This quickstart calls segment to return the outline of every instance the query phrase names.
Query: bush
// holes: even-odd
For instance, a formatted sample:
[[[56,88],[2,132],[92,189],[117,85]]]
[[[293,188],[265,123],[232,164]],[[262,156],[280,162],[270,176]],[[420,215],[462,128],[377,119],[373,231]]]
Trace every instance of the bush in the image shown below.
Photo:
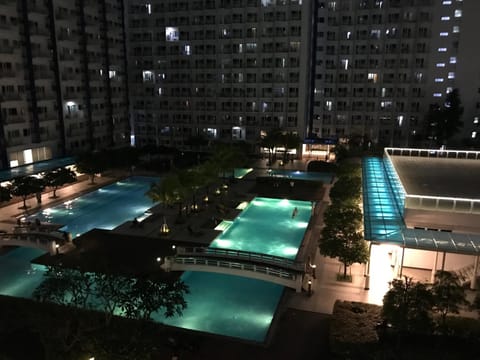
[[[378,343],[379,339],[376,330],[376,326],[381,320],[381,306],[363,303],[337,300],[334,306],[330,331],[330,347],[332,352],[338,356],[343,357],[362,358],[361,354],[366,354],[372,350]]]

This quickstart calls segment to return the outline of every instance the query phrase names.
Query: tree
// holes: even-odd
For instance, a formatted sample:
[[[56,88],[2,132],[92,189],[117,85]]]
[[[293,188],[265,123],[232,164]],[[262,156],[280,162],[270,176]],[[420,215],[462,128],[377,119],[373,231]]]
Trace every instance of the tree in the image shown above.
[[[354,176],[342,176],[338,178],[338,179],[330,190],[329,195],[332,202],[351,202],[356,203],[359,199],[361,194],[361,190],[362,182],[360,177]]]
[[[154,183],[147,192],[146,195],[150,198],[155,202],[160,202],[166,206],[170,206],[174,204],[179,204],[179,216],[183,215],[182,214],[182,210],[183,204],[187,195],[187,191],[180,182],[179,177],[177,173],[169,173],[160,183]]]
[[[69,169],[65,168],[59,168],[49,172],[45,175],[44,179],[46,186],[53,188],[53,198],[56,198],[56,190],[60,187],[66,184],[70,183],[74,183],[77,179],[75,172]]]
[[[260,139],[260,146],[263,148],[267,148],[268,150],[269,160],[269,164],[272,164],[273,159],[272,157],[275,152],[275,147],[279,144],[279,140],[281,133],[280,129],[276,128],[268,132],[265,136]]]
[[[361,211],[357,206],[351,205],[332,205],[327,210],[324,217],[325,222],[325,226],[322,230],[321,237],[319,244],[320,253],[325,256],[334,257],[338,257],[339,261],[344,265],[343,278],[347,278],[347,268],[355,263],[367,263],[369,254],[367,245],[360,231],[358,230],[362,217]]]
[[[420,333],[430,333],[433,328],[433,322],[431,317],[431,313],[433,305],[433,296],[431,291],[424,284],[417,282],[413,282],[412,278],[405,277],[405,280],[394,279],[390,289],[385,295],[383,301],[382,317],[387,323],[391,324],[400,335],[407,332]]]
[[[90,177],[91,184],[94,184],[95,175],[102,172],[106,169],[106,160],[103,153],[97,153],[89,152],[91,153],[86,153],[80,156],[76,161],[76,168],[78,172],[86,174]]]
[[[11,191],[9,187],[0,186],[0,202],[6,202],[12,199]]]
[[[288,159],[287,158],[288,151],[292,149],[298,149],[301,143],[301,140],[297,133],[290,132],[282,132],[279,137],[279,139],[278,139],[280,143],[284,148],[284,154],[283,159],[284,163],[286,163]]]
[[[465,289],[461,285],[458,275],[454,273],[446,271],[438,271],[435,275],[435,281],[432,287],[432,291],[434,300],[434,311],[440,314],[441,318],[441,327],[445,332],[446,328],[446,318],[448,314],[453,313],[458,314],[460,309],[460,305],[467,305]]]
[[[21,197],[23,201],[23,209],[27,209],[26,201],[27,197],[33,194],[40,193],[44,190],[45,184],[43,180],[39,178],[32,176],[23,176],[25,177],[20,177],[13,180],[11,187],[11,193],[12,195]]]
[[[431,104],[429,110],[425,116],[425,122],[429,139],[436,142],[436,145],[446,145],[449,139],[459,132],[463,125],[463,123],[460,119],[463,113],[463,108],[460,99],[458,89],[454,89],[447,94],[445,101],[443,105],[435,104]]]

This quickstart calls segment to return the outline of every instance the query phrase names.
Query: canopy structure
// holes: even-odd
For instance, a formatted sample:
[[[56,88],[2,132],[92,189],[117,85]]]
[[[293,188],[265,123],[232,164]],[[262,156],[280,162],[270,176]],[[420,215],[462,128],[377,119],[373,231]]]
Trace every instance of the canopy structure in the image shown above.
[[[406,193],[395,168],[388,157],[378,158],[369,157],[364,159],[362,163],[363,181],[363,202],[365,239],[377,243],[393,243],[408,248],[472,255],[480,255],[480,234],[471,234],[407,228],[403,218]]]

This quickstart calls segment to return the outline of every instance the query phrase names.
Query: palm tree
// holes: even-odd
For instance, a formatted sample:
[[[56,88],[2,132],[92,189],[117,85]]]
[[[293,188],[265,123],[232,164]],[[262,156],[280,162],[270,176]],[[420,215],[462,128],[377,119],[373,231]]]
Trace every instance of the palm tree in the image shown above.
[[[40,179],[33,176],[25,176],[23,177],[17,178],[13,180],[11,188],[11,193],[15,196],[20,196],[23,201],[23,209],[27,209],[26,200],[28,196],[33,194],[40,193],[44,190],[45,186],[43,179]]]
[[[146,195],[150,198],[155,202],[160,202],[166,206],[171,206],[174,204],[179,204],[179,216],[183,215],[182,214],[182,210],[186,192],[180,181],[178,174],[172,173],[167,176],[159,183],[154,183],[147,192]]]
[[[273,154],[275,153],[275,149],[279,144],[279,138],[281,134],[280,129],[272,129],[271,131],[267,132],[267,135],[260,140],[260,146],[268,149],[269,160],[269,164],[272,164],[273,159],[272,158]]]

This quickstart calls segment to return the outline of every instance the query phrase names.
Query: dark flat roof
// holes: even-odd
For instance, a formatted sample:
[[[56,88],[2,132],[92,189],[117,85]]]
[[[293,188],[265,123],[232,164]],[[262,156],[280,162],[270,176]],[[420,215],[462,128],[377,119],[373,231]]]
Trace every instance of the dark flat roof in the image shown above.
[[[467,159],[430,158],[421,157],[399,156],[391,156],[391,160],[407,194],[412,195],[437,196],[476,199],[480,199],[480,161]]]

